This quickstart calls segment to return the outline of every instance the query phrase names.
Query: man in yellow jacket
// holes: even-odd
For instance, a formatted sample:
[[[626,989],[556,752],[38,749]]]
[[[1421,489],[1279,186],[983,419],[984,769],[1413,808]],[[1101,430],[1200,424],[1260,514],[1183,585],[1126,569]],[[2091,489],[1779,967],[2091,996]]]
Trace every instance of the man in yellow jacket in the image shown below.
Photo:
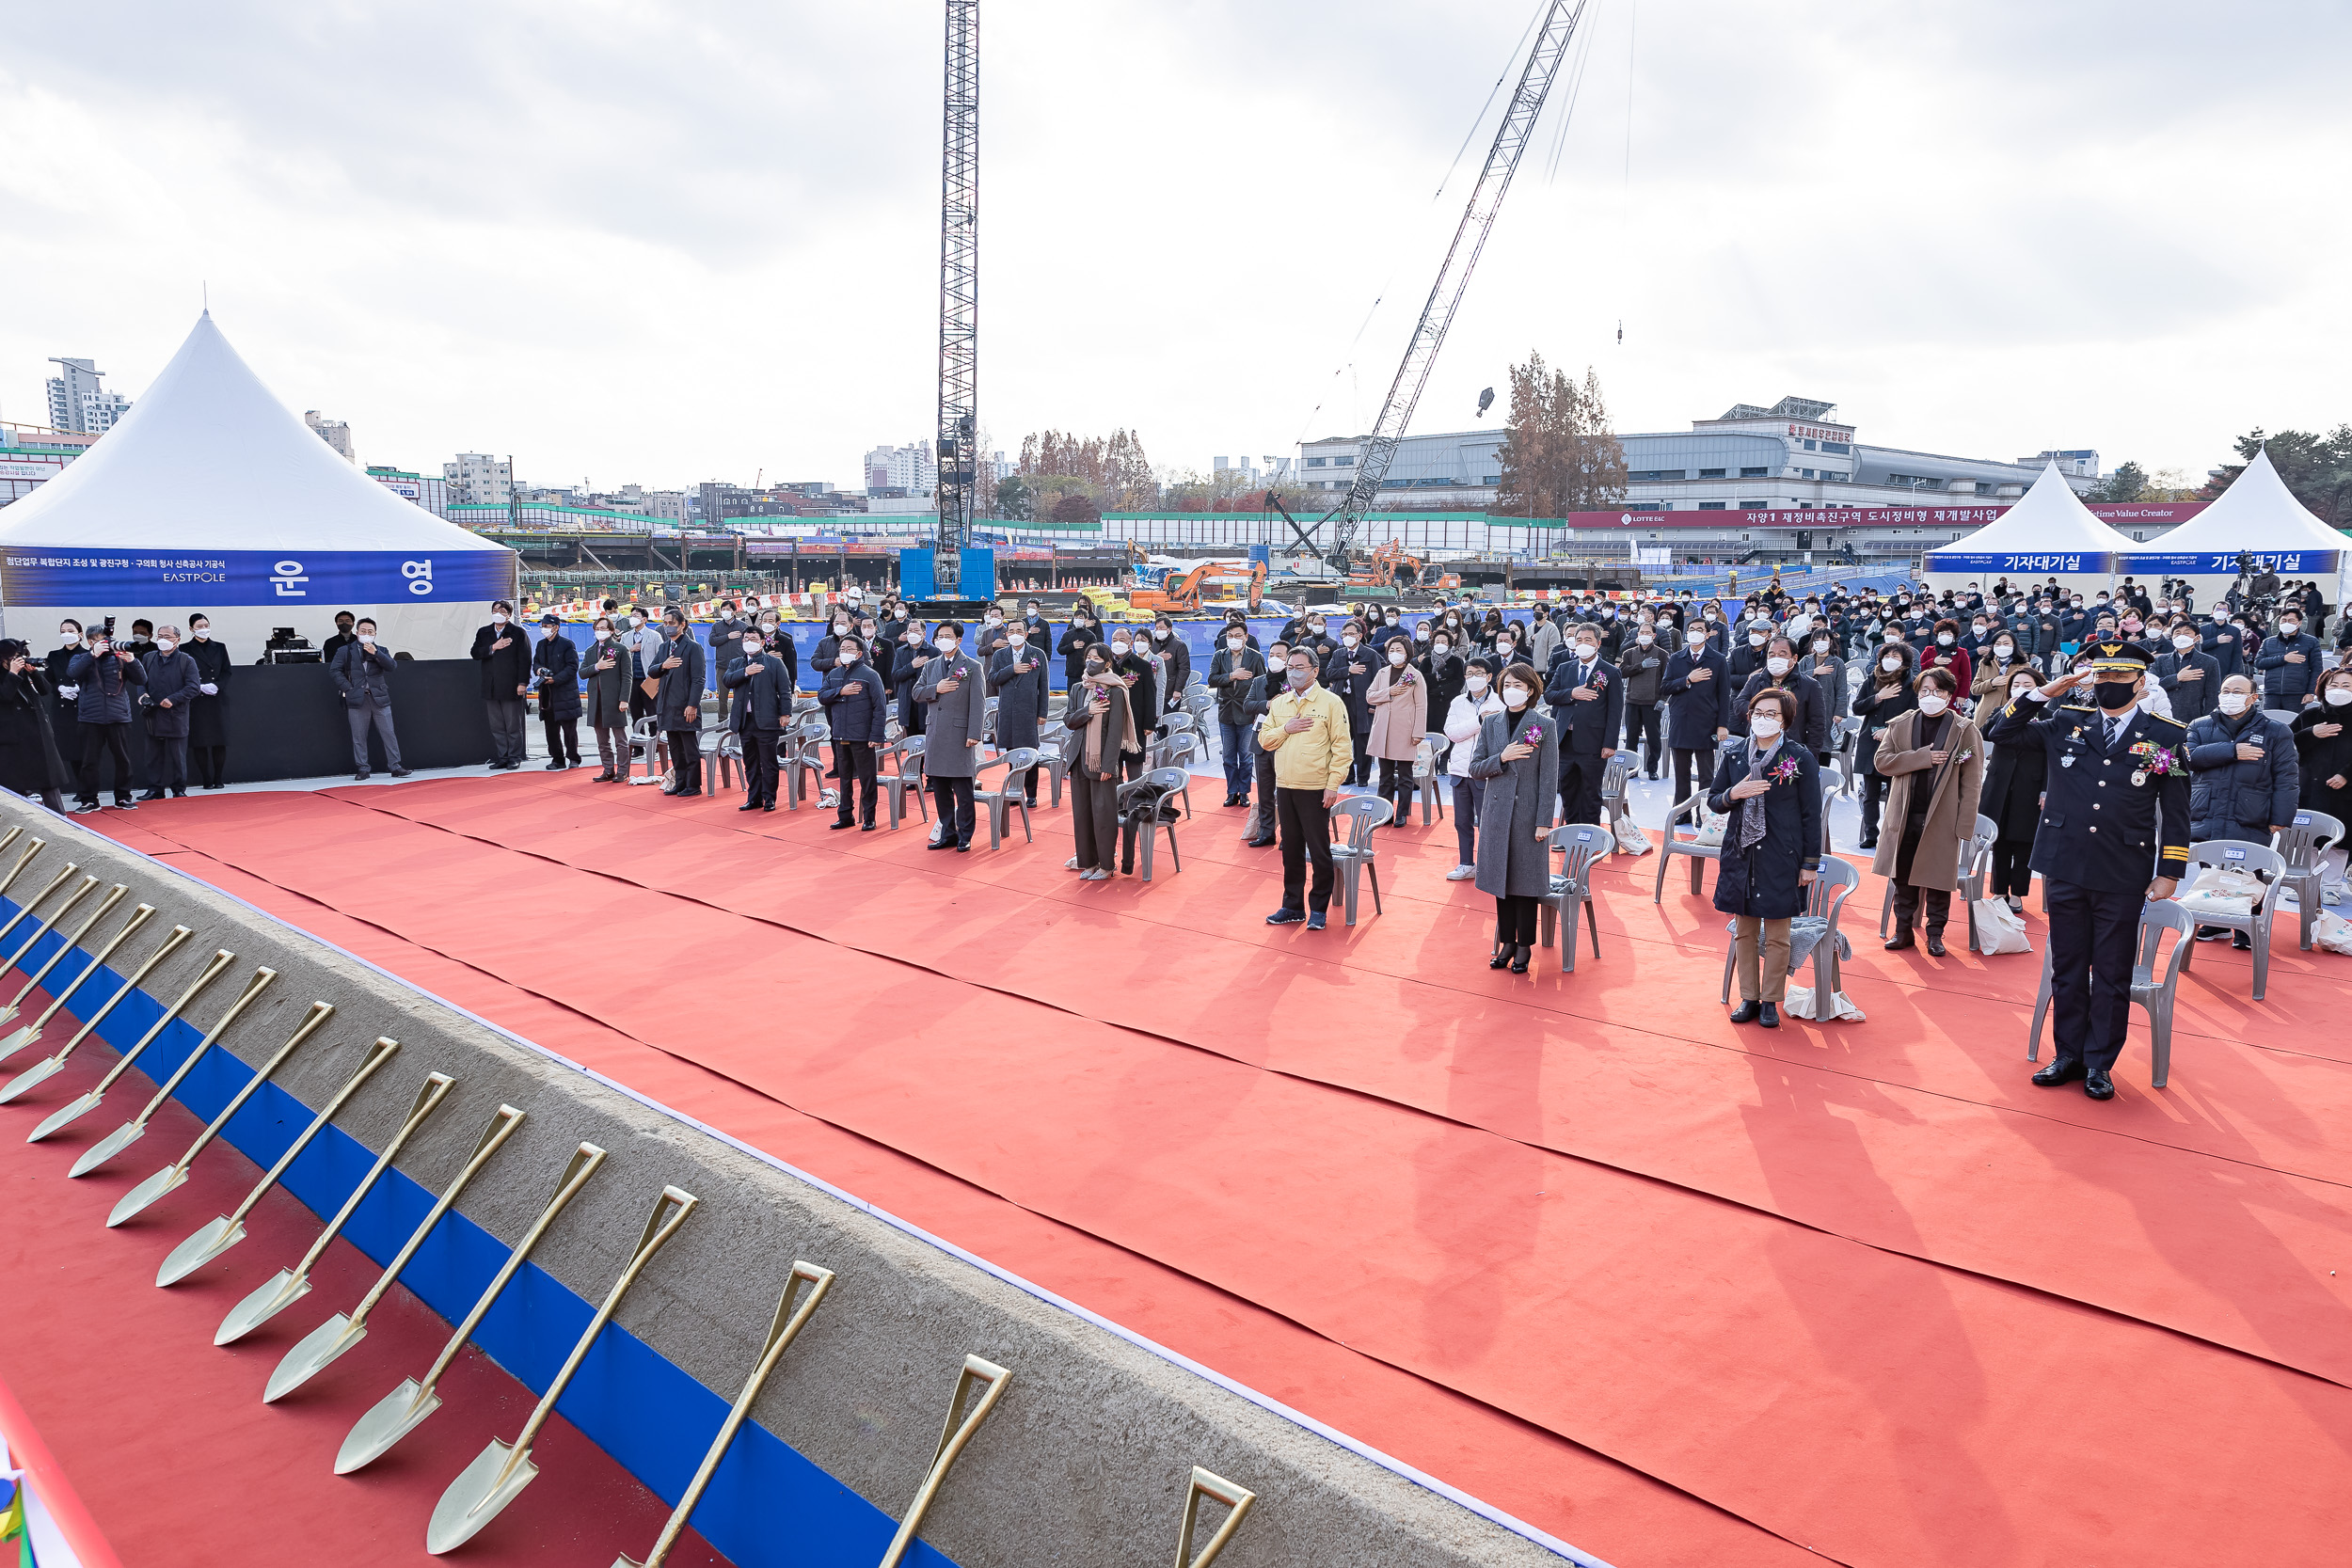
[[[1302,646],[1289,656],[1287,689],[1271,698],[1257,735],[1261,747],[1273,753],[1277,817],[1284,875],[1284,902],[1265,922],[1279,927],[1304,921],[1310,929],[1323,930],[1335,876],[1329,847],[1329,815],[1354,761],[1347,705],[1340,696],[1318,685],[1313,650]],[[1313,882],[1308,887],[1307,862],[1312,858]]]

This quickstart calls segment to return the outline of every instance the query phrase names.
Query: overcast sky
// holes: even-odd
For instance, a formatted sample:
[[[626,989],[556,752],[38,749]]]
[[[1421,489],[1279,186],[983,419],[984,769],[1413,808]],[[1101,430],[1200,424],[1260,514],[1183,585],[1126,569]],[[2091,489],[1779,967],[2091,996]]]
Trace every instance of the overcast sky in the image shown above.
[[[404,0],[403,4],[121,1],[94,8],[8,3],[0,75],[0,419],[41,423],[49,356],[91,356],[135,397],[179,344],[207,283],[222,328],[286,403],[349,420],[363,460],[432,469],[456,450],[512,452],[524,478],[675,487],[712,478],[860,482],[863,451],[927,436],[934,417],[941,14],[938,6],[731,0]],[[1790,393],[1834,401],[1867,441],[1998,459],[2059,446],[2201,472],[2243,429],[2344,421],[2352,103],[2341,89],[2352,13],[2340,0],[1859,3],[1590,0],[1572,119],[1565,75],[1519,172],[1412,428],[1470,428],[1477,392],[1529,351],[1599,372],[1620,430],[1662,430]],[[1189,467],[1370,425],[1493,130],[1490,111],[1443,198],[1432,198],[1536,7],[1416,0],[1034,0],[982,8],[982,424],[1009,451],[1030,429],[1138,430],[1156,463]]]

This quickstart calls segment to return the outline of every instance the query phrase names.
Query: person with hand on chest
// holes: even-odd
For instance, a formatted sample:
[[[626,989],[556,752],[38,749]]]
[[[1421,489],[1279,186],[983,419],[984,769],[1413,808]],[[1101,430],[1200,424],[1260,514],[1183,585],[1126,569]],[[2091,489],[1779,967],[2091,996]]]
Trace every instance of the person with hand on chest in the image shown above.
[[[1895,931],[1885,947],[1891,952],[1915,946],[1914,926],[1924,925],[1926,949],[1932,957],[1946,957],[1943,933],[1975,830],[1982,794],[1986,748],[1976,727],[1956,712],[1957,680],[1948,669],[1930,668],[1916,677],[1915,708],[1893,719],[1877,749],[1873,767],[1892,782],[1887,805],[1890,829],[1878,847],[1872,871],[1890,879]]]
[[[672,777],[661,792],[674,797],[695,797],[703,794],[699,736],[700,703],[705,689],[706,653],[693,636],[683,610],[674,608],[664,612],[663,639],[646,671],[656,689],[652,695],[656,721],[669,754]]]
[[[630,752],[628,736],[631,693],[644,673],[635,655],[620,641],[612,617],[601,615],[593,625],[591,648],[583,662],[586,690],[582,705],[597,744],[602,770],[592,783],[623,783],[629,766]]]
[[[2192,844],[2216,839],[2237,839],[2266,846],[2293,821],[2300,793],[2296,744],[2292,730],[2256,706],[2251,679],[2242,674],[2225,680],[2216,697],[2216,709],[2189,724],[2185,742],[2190,772],[2190,839]],[[2249,934],[2219,926],[2199,928],[2197,940],[2214,941],[2229,935],[2243,951],[2252,948]]]
[[[1741,1001],[1729,1021],[1777,1028],[1791,955],[1790,921],[1805,911],[1822,855],[1819,764],[1794,732],[1801,720],[1801,704],[1793,691],[1769,687],[1756,692],[1742,715],[1744,737],[1724,749],[1708,797],[1708,809],[1725,816],[1713,901],[1717,911],[1734,915],[1733,957]]]
[[[1352,768],[1346,783],[1352,785],[1365,784],[1370,776],[1372,760],[1369,746],[1372,718],[1367,697],[1376,657],[1365,645],[1364,627],[1352,620],[1342,628],[1338,649],[1326,657],[1321,674],[1321,689],[1341,700],[1348,715]]]
[[[580,766],[578,728],[581,708],[578,647],[564,631],[560,615],[549,610],[540,618],[544,635],[532,653],[533,679],[538,689],[542,723],[549,755],[546,770],[564,770]]]
[[[487,716],[491,738],[490,770],[519,769],[525,758],[525,699],[533,683],[533,651],[525,636],[512,622],[513,605],[503,599],[493,602],[490,624],[477,629],[470,654],[480,667],[480,689]]]
[[[924,667],[914,688],[914,700],[926,707],[924,770],[930,781],[936,810],[935,834],[928,848],[969,852],[974,832],[975,816],[974,789],[986,721],[986,684],[979,662],[961,649],[964,626],[953,620],[939,624],[933,641],[935,655]]]
[[[2031,1079],[2044,1088],[2079,1081],[2093,1101],[2113,1099],[2112,1071],[2125,1043],[2139,914],[2145,901],[2171,899],[2188,862],[2189,792],[2185,727],[2146,711],[2140,705],[2150,660],[2138,645],[2112,640],[2089,645],[2085,669],[2057,678],[2008,705],[1984,736],[1995,748],[2037,746],[2046,753],[2044,801],[2030,866],[2045,879],[2054,1037],[2053,1059]],[[2094,703],[2058,705],[2053,700],[2090,681]]]
[[[2327,813],[2352,826],[2352,667],[2341,665],[2321,676],[2320,703],[2301,710],[2293,728],[2301,782],[2299,804],[2303,809]]]
[[[1561,821],[1567,823],[1597,823],[1600,818],[1600,797],[1608,759],[1613,755],[1623,728],[1625,686],[1616,668],[1600,657],[1600,632],[1590,624],[1578,626],[1566,656],[1556,665],[1549,684],[1543,689],[1543,699],[1552,711],[1559,756],[1557,778],[1562,800]]]
[[[1038,748],[1047,702],[1046,649],[1041,642],[1033,643],[1027,621],[1014,621],[1006,628],[1005,641],[988,659],[987,689],[997,700],[993,740],[999,752]],[[1037,768],[1009,778],[1006,789],[1021,794],[1029,808],[1037,807]]]
[[[1629,751],[1639,751],[1643,778],[1655,780],[1659,775],[1661,761],[1661,723],[1660,713],[1660,689],[1669,657],[1666,649],[1661,645],[1657,629],[1647,611],[1643,611],[1637,622],[1632,638],[1620,648],[1617,664],[1624,682],[1625,745]]]
[[[1228,624],[1205,678],[1205,685],[1216,694],[1221,754],[1227,787],[1226,807],[1248,806],[1255,774],[1255,748],[1251,743],[1255,727],[1243,712],[1251,683],[1266,672],[1265,658],[1249,645],[1247,626],[1235,621]]]
[[[1323,930],[1336,874],[1329,843],[1330,811],[1352,769],[1352,731],[1348,706],[1337,694],[1316,684],[1316,652],[1310,644],[1291,649],[1287,663],[1287,689],[1270,699],[1258,733],[1258,745],[1275,755],[1278,829],[1284,877],[1283,902],[1265,924],[1284,926],[1304,922],[1310,930]]]
[[[793,693],[783,660],[766,647],[762,638],[739,636],[730,643],[713,643],[735,650],[720,680],[723,688],[734,693],[729,720],[722,725],[737,734],[747,797],[738,811],[774,811],[779,783],[779,745],[792,716]],[[850,792],[846,777],[840,792],[846,819]],[[839,652],[857,641],[852,635],[843,641]]]

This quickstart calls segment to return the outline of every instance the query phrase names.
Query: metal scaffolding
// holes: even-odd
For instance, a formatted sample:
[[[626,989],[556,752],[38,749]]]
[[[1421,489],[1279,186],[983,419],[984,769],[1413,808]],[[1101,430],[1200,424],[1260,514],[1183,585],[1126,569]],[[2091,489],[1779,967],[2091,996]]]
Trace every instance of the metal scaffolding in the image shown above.
[[[960,583],[961,549],[970,542],[977,476],[977,378],[978,163],[977,0],[946,0],[941,243],[939,368],[936,582],[941,594],[950,594]]]

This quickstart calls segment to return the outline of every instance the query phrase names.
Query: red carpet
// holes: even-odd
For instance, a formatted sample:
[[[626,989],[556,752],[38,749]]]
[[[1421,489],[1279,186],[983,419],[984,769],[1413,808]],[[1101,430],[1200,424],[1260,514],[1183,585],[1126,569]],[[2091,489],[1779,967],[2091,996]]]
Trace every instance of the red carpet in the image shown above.
[[[2276,952],[2267,1003],[2249,1005],[2246,957],[2203,947],[2184,985],[2171,1088],[2151,1093],[2136,1049],[2111,1105],[2027,1086],[2022,1039],[2040,959],[1879,954],[1873,906],[1855,901],[1847,984],[1867,1023],[1735,1031],[1718,1008],[1723,918],[1687,895],[1651,906],[1652,858],[1601,872],[1603,948],[1573,975],[1514,979],[1484,968],[1490,902],[1439,876],[1453,859],[1450,828],[1383,833],[1387,912],[1345,932],[1272,931],[1273,856],[1235,847],[1237,815],[1208,810],[1182,834],[1187,869],[1151,885],[1073,883],[1060,813],[1041,813],[1037,846],[931,856],[920,834],[828,834],[815,811],[762,818],[569,777],[215,798],[93,821],[463,1005],[820,1175],[1618,1563],[1784,1561],[1816,1552],[1852,1564],[2331,1560],[2328,1521],[2352,1467],[2344,1152],[2352,1056],[2327,1026],[2347,995],[2330,955]],[[581,932],[626,933],[601,962]]]

